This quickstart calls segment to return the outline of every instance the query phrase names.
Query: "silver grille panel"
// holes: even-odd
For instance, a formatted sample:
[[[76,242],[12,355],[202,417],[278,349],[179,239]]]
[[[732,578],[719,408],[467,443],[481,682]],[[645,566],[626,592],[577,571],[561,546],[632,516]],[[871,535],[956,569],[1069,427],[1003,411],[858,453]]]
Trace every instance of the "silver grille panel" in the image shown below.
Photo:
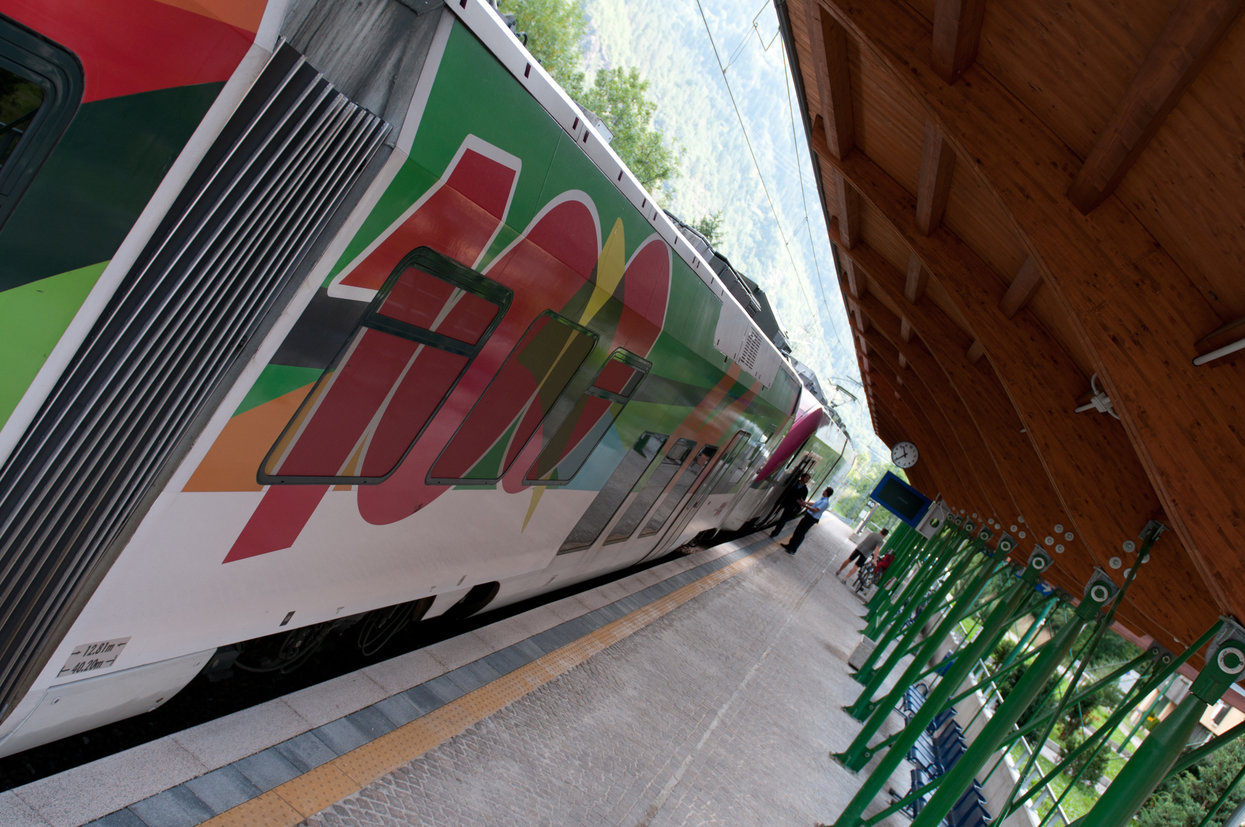
[[[124,527],[169,469],[181,445],[256,337],[275,304],[299,280],[335,214],[390,130],[388,124],[347,100],[288,46],[281,47],[261,74],[118,289],[0,473],[0,720],[28,687],[89,592],[115,556]]]

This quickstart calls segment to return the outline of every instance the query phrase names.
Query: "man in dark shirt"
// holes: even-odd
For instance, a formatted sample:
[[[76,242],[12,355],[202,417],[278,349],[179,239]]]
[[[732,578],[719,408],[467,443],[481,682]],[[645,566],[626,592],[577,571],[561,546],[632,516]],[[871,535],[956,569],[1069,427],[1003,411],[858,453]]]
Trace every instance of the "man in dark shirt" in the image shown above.
[[[833,492],[832,488],[827,487],[823,492],[823,496],[814,502],[805,501],[801,503],[804,513],[788,543],[781,545],[789,555],[794,555],[808,531],[812,526],[817,524],[829,506],[829,499]]]
[[[803,473],[796,484],[788,489],[784,494],[780,503],[781,511],[777,521],[769,536],[776,537],[788,521],[801,512],[801,503],[808,498],[808,483],[812,477],[807,473]]]

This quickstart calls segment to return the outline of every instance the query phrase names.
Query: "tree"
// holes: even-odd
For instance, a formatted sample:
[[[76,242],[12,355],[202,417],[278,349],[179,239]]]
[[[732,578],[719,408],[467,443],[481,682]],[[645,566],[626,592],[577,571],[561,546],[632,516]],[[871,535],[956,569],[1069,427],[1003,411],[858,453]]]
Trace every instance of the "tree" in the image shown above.
[[[717,245],[721,240],[720,234],[722,227],[723,214],[721,210],[706,215],[697,221],[692,223],[690,226],[702,235],[712,245]]]
[[[588,31],[587,19],[580,4],[564,0],[501,0],[498,6],[500,13],[514,15],[516,30],[535,59],[551,75],[573,100],[579,101],[583,94],[584,74],[581,68],[583,60],[582,42]]]
[[[1080,772],[1079,782],[1092,787],[1099,781],[1106,770],[1109,762],[1109,749],[1105,746],[1101,746],[1090,758],[1088,753],[1083,753],[1065,768],[1064,774],[1071,777]],[[1061,757],[1065,758],[1084,743],[1085,737],[1078,731],[1071,731],[1065,726],[1064,731],[1064,739]]]
[[[534,57],[580,107],[600,117],[613,133],[611,147],[650,193],[662,188],[669,191],[671,182],[677,174],[678,150],[669,146],[651,122],[657,106],[645,96],[649,85],[635,68],[611,68],[598,71],[589,87],[585,85],[582,43],[588,32],[587,18],[578,3],[567,0],[501,0],[498,11],[514,15],[516,28]]]
[[[1206,812],[1229,785],[1245,762],[1245,744],[1238,740],[1223,747],[1198,764],[1191,767],[1165,783],[1149,798],[1135,818],[1135,823],[1144,827],[1194,827],[1200,823]],[[1210,823],[1214,827],[1222,824],[1245,796],[1245,785],[1240,785]]]
[[[661,135],[652,127],[652,117],[657,106],[646,97],[648,84],[635,68],[625,69],[616,67],[597,71],[592,86],[585,91],[581,105],[598,115],[613,132],[611,146],[645,188],[652,192],[675,177],[676,171],[677,152],[666,145]]]
[[[858,453],[844,483],[840,488],[832,510],[844,517],[850,522],[854,522],[864,507],[876,485],[886,471],[891,469],[888,463],[879,463],[865,451]],[[871,526],[886,526],[893,522],[890,512],[882,510],[870,523]]]

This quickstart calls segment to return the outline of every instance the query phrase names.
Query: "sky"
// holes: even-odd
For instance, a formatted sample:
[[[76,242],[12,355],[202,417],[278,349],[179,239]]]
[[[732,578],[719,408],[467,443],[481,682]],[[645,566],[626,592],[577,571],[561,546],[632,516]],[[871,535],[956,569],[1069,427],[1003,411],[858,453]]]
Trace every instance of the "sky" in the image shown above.
[[[656,104],[655,126],[679,149],[681,174],[662,205],[689,223],[720,210],[724,219],[717,249],[766,292],[793,347],[793,355],[816,371],[829,398],[844,419],[857,449],[884,461],[890,453],[873,434],[827,236],[805,132],[772,0],[678,0],[581,0],[591,25],[587,60],[589,71],[604,67],[636,67],[649,83],[649,96]],[[836,383],[858,398],[856,402],[834,388]]]

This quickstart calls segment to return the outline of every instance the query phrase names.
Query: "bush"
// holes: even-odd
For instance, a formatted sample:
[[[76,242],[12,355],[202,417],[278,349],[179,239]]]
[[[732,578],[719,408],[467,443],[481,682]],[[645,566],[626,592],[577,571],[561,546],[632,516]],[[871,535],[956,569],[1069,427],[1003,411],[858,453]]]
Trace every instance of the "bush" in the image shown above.
[[[1143,827],[1195,827],[1200,824],[1205,814],[1232,781],[1245,763],[1245,744],[1238,740],[1223,747],[1199,764],[1181,773],[1161,786],[1142,807],[1134,821]],[[1229,797],[1214,819],[1210,821],[1211,827],[1220,827],[1245,796],[1245,785],[1241,785]]]
[[[1099,748],[1091,759],[1086,753],[1081,755],[1064,769],[1064,774],[1070,778],[1081,772],[1079,782],[1091,787],[1095,785],[1102,777],[1107,768],[1109,760],[1109,751],[1107,747]],[[1065,727],[1062,730],[1063,736],[1062,757],[1066,757],[1084,743],[1085,738],[1079,731]],[[1080,772],[1083,766],[1085,771]]]

